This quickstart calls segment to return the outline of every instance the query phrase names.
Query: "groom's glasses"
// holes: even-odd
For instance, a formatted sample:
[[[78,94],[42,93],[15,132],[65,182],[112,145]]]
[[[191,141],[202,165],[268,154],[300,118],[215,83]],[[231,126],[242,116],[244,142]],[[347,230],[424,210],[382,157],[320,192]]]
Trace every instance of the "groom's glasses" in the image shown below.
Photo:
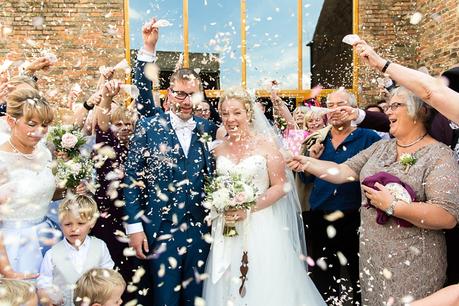
[[[188,98],[191,98],[192,95],[195,94],[194,92],[190,93],[188,93],[184,91],[178,91],[174,90],[171,88],[169,88],[170,93],[177,99],[183,101],[181,100],[185,100],[188,96]]]

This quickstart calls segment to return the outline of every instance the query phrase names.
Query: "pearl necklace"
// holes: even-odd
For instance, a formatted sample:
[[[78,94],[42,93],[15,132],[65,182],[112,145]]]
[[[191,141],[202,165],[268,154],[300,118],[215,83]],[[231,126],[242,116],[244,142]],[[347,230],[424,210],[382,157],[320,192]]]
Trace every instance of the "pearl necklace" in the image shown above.
[[[11,140],[9,137],[8,142],[13,149],[13,151],[19,154],[25,158],[30,160],[34,159],[36,154],[32,152],[33,153],[24,153],[18,150],[13,144]]]
[[[397,146],[404,148],[410,147],[419,142],[428,134],[426,133],[424,134],[411,143],[405,145],[401,144],[397,141],[396,142]]]

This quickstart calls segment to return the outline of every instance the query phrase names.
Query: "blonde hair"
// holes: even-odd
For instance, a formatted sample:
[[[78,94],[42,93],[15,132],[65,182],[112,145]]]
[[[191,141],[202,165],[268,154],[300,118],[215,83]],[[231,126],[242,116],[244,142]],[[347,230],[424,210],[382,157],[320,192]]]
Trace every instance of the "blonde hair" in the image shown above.
[[[53,121],[54,116],[53,111],[51,107],[44,97],[42,97],[38,91],[34,89],[22,88],[14,91],[8,94],[7,101],[7,114],[16,119],[24,117],[26,121],[30,120],[33,116],[37,116],[42,123],[49,124]]]
[[[23,305],[35,297],[36,297],[36,289],[33,285],[28,282],[24,281],[7,279],[0,279],[0,305],[17,306]]]
[[[218,106],[219,110],[219,112],[221,112],[221,108],[224,102],[228,100],[233,99],[240,101],[244,107],[247,113],[250,123],[253,119],[254,111],[254,105],[251,98],[249,94],[246,90],[241,87],[233,87],[224,91],[219,100]]]
[[[93,268],[82,275],[76,284],[76,287],[74,291],[74,302],[75,306],[87,305],[91,305],[95,303],[104,304],[110,299],[114,289],[117,287],[126,287],[126,283],[120,273],[111,269],[97,268]]]
[[[33,88],[33,89],[38,90],[38,87],[35,81],[33,81],[30,77],[22,76],[13,76],[7,83],[10,85],[17,86],[25,84],[28,85]]]
[[[296,119],[295,116],[300,113],[302,113],[304,116],[301,128],[303,129],[306,128],[306,116],[309,110],[309,108],[305,106],[298,106],[294,109],[293,114],[294,119]]]
[[[59,219],[60,221],[65,217],[70,215],[71,216],[79,218],[84,221],[95,222],[99,216],[99,213],[96,202],[92,198],[85,195],[77,195],[67,199],[60,205],[58,212]]]
[[[137,119],[137,113],[136,111],[131,109],[124,106],[118,106],[112,111],[111,116],[111,122],[114,123],[121,121],[124,122],[132,122],[134,125]]]

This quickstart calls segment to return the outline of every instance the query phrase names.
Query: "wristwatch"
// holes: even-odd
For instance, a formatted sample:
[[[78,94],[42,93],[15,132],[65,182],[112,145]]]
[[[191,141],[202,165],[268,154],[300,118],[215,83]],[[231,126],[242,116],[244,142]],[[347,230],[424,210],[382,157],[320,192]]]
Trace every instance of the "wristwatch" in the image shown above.
[[[386,210],[385,213],[390,216],[393,216],[395,208],[396,204],[397,206],[398,200],[395,198],[394,197],[390,205]]]

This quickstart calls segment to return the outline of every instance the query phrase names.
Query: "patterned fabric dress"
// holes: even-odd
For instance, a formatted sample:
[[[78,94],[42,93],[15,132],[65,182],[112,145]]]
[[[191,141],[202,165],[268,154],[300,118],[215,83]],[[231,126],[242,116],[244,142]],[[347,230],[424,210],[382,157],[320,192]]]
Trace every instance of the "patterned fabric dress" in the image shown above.
[[[393,299],[396,305],[401,305],[403,301],[411,296],[417,299],[424,297],[440,289],[445,281],[446,261],[446,247],[443,231],[422,229],[418,227],[399,227],[392,218],[384,225],[376,224],[376,209],[361,207],[360,253],[360,279],[362,290],[362,299],[363,305],[382,305]],[[426,205],[438,205],[459,219],[459,167],[451,149],[441,143],[436,143],[425,146],[414,153],[417,162],[405,173],[405,167],[396,160],[397,153],[395,139],[378,142],[349,160],[345,163],[360,175],[360,181],[381,171],[387,172],[398,177],[413,188],[416,194],[416,202],[422,202]],[[366,200],[363,194],[361,199]]]

